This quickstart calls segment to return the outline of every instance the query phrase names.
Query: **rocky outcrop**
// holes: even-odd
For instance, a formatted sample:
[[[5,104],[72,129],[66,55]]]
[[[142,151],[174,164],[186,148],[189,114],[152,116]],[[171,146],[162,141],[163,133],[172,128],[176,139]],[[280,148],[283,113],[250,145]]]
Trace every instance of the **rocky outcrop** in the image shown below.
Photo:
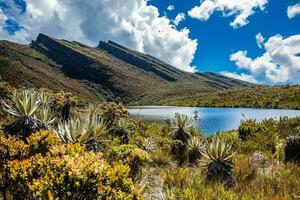
[[[114,88],[113,85],[114,85],[111,81],[112,72],[106,66],[94,59],[74,49],[67,46],[67,45],[56,39],[40,33],[36,40],[31,42],[30,46],[34,49],[45,55],[60,65],[62,70],[66,76],[82,80],[87,80],[100,85],[105,88],[113,92],[116,92],[120,94],[124,92],[118,88]]]
[[[176,81],[176,77],[174,75],[174,71],[176,74],[176,70],[172,69],[169,69],[163,65],[160,66],[156,63],[152,61],[145,55],[126,48],[118,44],[111,41],[106,42],[102,41],[100,41],[98,47],[99,48],[106,51],[116,57],[124,61],[142,69],[148,72],[152,72],[157,75],[169,81]]]

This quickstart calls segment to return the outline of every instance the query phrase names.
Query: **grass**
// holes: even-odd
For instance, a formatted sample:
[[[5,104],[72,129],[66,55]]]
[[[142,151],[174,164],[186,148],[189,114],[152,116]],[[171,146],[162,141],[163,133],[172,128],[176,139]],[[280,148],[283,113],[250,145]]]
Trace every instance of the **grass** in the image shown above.
[[[229,91],[216,92],[212,94],[204,94],[198,97],[184,98],[179,99],[165,103],[167,105],[187,106],[204,107],[232,107],[255,108],[269,108],[292,109],[300,109],[300,101],[299,103],[300,95],[300,86],[257,86],[251,88],[245,89],[241,89]]]
[[[287,137],[300,135],[300,118],[293,118],[267,119],[260,122],[253,120],[242,121],[237,130],[219,133],[216,137],[232,145],[235,152],[232,162],[234,166],[233,171],[233,184],[225,185],[221,182],[207,182],[201,158],[198,164],[190,165],[188,158],[180,166],[177,159],[178,155],[174,155],[173,146],[184,141],[175,140],[171,133],[173,129],[169,123],[147,122],[140,120],[128,119],[126,129],[129,139],[124,145],[121,138],[115,134],[118,129],[116,122],[127,117],[127,111],[121,104],[109,103],[94,104],[94,114],[105,120],[108,126],[107,131],[98,141],[94,141],[98,148],[91,149],[85,144],[79,141],[74,144],[69,144],[59,139],[53,130],[57,129],[57,121],[51,125],[51,130],[34,133],[24,140],[0,133],[0,180],[1,196],[5,195],[6,199],[85,199],[166,199],[170,200],[181,199],[196,200],[200,199],[211,200],[220,199],[241,200],[292,200],[300,197],[300,165],[296,162],[285,162],[285,145]],[[55,116],[59,121],[64,94],[48,91],[52,99],[51,107]],[[79,108],[74,101],[72,112],[72,117],[81,116],[87,112],[87,105],[81,104]],[[201,144],[212,139],[202,136],[200,132],[191,127],[186,130],[193,137],[197,137]],[[0,119],[0,124],[5,126],[16,119],[4,112]],[[2,84],[2,94],[7,99],[11,99],[9,94],[15,88]]]

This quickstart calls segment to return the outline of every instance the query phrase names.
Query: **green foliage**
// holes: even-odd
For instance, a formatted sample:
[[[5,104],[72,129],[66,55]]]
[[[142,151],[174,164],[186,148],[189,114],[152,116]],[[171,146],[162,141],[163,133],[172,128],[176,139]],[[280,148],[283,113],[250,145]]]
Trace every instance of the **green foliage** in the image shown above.
[[[188,116],[176,113],[175,118],[176,119],[172,119],[171,122],[170,128],[171,130],[171,134],[174,141],[173,147],[172,148],[172,152],[178,161],[179,166],[181,166],[185,163],[187,162],[188,158],[187,145],[188,141],[191,137],[190,129],[194,126],[195,122],[194,118],[189,118]]]
[[[98,154],[91,152],[85,152],[83,148],[80,152],[80,146],[71,144],[67,146],[57,146],[52,148],[46,156],[42,156],[38,154],[27,159],[10,161],[5,165],[5,169],[8,175],[8,181],[10,182],[9,191],[12,196],[16,199],[30,199],[34,198],[43,199],[129,199],[139,199],[138,190],[134,186],[129,175],[129,167],[125,165],[117,164],[113,166],[108,165]],[[59,154],[54,154],[51,152],[59,152]]]
[[[195,136],[190,139],[189,138],[188,145],[188,153],[189,163],[193,165],[197,165],[200,160],[201,156],[201,154],[200,150],[202,143],[200,139],[198,139],[200,138]]]
[[[11,103],[7,103],[6,101],[2,100],[2,105],[4,110],[8,113],[16,117],[16,119],[13,123],[6,127],[5,126],[4,132],[7,134],[12,134],[24,139],[25,139],[33,133],[42,130],[46,130],[50,127],[47,126],[54,121],[48,109],[47,111],[45,106],[48,102],[46,96],[47,96],[45,92],[38,92],[32,89],[25,90],[21,90],[15,91],[11,99]],[[47,123],[44,123],[37,118],[35,118],[38,116]],[[39,111],[37,115],[35,114]]]
[[[300,109],[300,105],[299,101],[300,97],[300,85],[294,86],[257,86],[249,88],[243,89],[219,91],[214,93],[208,93],[200,96],[188,98],[180,98],[177,100],[166,103],[168,105],[184,106],[205,107],[232,107],[255,108],[271,108],[294,109]]]
[[[114,132],[115,136],[119,137],[121,141],[122,144],[128,144],[129,142],[129,135],[131,131],[130,127],[130,123],[128,119],[126,118],[122,118],[118,119],[115,123],[115,127]]]
[[[36,154],[42,154],[42,155],[46,154],[51,147],[60,144],[60,142],[56,135],[48,131],[43,131],[36,133],[28,137],[26,142],[22,140],[18,140],[17,138],[13,136],[8,136],[7,138],[4,134],[0,134],[0,151],[1,163],[3,164],[7,161],[9,160],[20,159],[26,158]]]
[[[238,130],[239,137],[242,141],[246,141],[250,136],[258,132],[263,128],[261,127],[256,124],[256,120],[248,119],[250,120],[245,120],[240,123]]]
[[[107,126],[104,121],[104,120],[99,117],[100,116],[95,113],[91,113],[89,112],[81,116],[73,118],[68,121],[59,122],[57,130],[55,132],[64,143],[75,143],[80,142],[78,143],[85,144],[90,149],[97,150],[99,149],[99,145],[103,142],[105,134],[107,134],[108,131]]]
[[[193,118],[189,118],[188,116],[176,113],[178,114],[175,115],[175,119],[172,119],[171,122],[171,134],[173,135],[173,139],[175,140],[179,140],[183,143],[186,144],[189,138],[191,137],[189,128],[190,129],[195,125],[195,121]]]
[[[110,148],[107,157],[108,161],[111,163],[122,161],[130,166],[130,174],[134,181],[135,180],[141,175],[141,168],[146,165],[151,163],[152,161],[150,156],[147,152],[142,150],[138,148],[134,145],[121,145],[119,146],[114,146]]]
[[[286,142],[285,149],[285,158],[286,162],[294,162],[300,164],[300,136],[290,136],[292,137],[288,137]]]
[[[201,164],[204,169],[205,174],[205,178],[207,182],[214,182],[218,181],[223,182],[228,185],[232,185],[234,180],[233,173],[234,165],[232,161],[233,157],[235,153],[231,145],[226,142],[221,140],[217,137],[213,137],[210,141],[206,141],[204,145],[200,148],[200,151],[202,155]]]
[[[117,104],[113,102],[105,102],[107,103],[103,103],[98,106],[99,108],[100,116],[106,121],[109,126],[113,125],[116,120],[120,118],[126,118],[128,115],[129,114],[127,109],[125,108],[123,104],[119,103],[120,104]]]

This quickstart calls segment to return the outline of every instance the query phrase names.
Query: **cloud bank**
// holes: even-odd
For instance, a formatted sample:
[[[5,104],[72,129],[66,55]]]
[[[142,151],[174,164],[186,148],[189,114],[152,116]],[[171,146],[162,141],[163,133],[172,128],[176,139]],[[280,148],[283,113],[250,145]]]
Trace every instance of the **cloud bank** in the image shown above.
[[[278,34],[269,38],[266,42],[261,45],[264,47],[265,53],[259,57],[253,58],[249,58],[247,55],[247,51],[239,51],[235,53],[230,56],[230,60],[234,62],[239,69],[247,70],[254,77],[263,77],[268,81],[272,83],[284,83],[286,82],[296,84],[300,84],[300,55],[299,57],[300,49],[300,35],[294,35],[290,37],[286,38]]]
[[[234,28],[236,28],[244,26],[249,23],[248,18],[250,16],[254,14],[257,9],[258,9],[262,11],[266,8],[265,7],[268,2],[268,0],[202,0],[199,6],[196,6],[189,11],[188,14],[193,18],[198,19],[204,21],[208,20],[213,13],[216,12],[222,12],[224,17],[232,16],[236,16],[235,17],[234,21],[229,24]]]
[[[243,73],[239,74],[232,72],[224,71],[219,73],[221,74],[221,75],[232,78],[245,81],[248,82],[257,84],[259,83],[255,78],[254,76],[247,74]]]
[[[128,47],[142,52],[151,54],[185,71],[194,72],[195,68],[191,65],[198,45],[197,40],[192,40],[189,36],[189,29],[185,28],[181,30],[177,30],[169,19],[165,16],[161,17],[156,7],[147,4],[147,0],[136,0],[132,1],[116,0],[97,0],[93,1],[77,0],[26,0],[26,9],[22,10],[21,5],[16,5],[15,0],[8,0],[4,3],[8,5],[0,9],[0,39],[6,39],[23,43],[27,43],[34,39],[41,32],[56,37],[71,40],[76,40],[94,46],[101,40],[112,40]],[[10,35],[4,28],[7,19],[11,19],[15,21],[23,28]]]
[[[295,16],[300,14],[300,3],[293,5],[288,7],[287,12],[288,18],[290,19],[295,17]]]

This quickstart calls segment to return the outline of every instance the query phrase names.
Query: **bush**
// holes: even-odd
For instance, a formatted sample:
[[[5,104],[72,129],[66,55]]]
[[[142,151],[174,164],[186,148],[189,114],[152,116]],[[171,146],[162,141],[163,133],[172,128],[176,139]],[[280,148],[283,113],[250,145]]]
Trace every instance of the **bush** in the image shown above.
[[[8,175],[8,181],[10,182],[9,193],[16,199],[129,199],[139,199],[138,190],[134,186],[129,174],[130,170],[128,166],[123,164],[115,164],[111,166],[104,161],[99,154],[91,152],[86,152],[84,147],[78,144],[65,146],[63,145],[54,146],[46,156],[38,154],[27,159],[9,161],[5,166],[5,170]]]
[[[133,180],[136,180],[138,175],[140,175],[142,167],[152,162],[152,161],[149,154],[145,151],[138,148],[134,145],[122,145],[118,146],[115,146],[110,149],[108,153],[107,160],[111,163],[120,162],[118,161],[123,161],[123,163],[128,164],[130,168],[130,174]]]
[[[60,143],[58,138],[52,133],[48,131],[42,131],[31,135],[28,139],[27,137],[27,141],[19,140],[15,137],[14,136],[10,136],[6,137],[4,134],[0,134],[0,154],[1,164],[5,163],[7,160],[22,159],[32,156],[39,153],[43,155],[45,155],[53,145],[56,145]]]

